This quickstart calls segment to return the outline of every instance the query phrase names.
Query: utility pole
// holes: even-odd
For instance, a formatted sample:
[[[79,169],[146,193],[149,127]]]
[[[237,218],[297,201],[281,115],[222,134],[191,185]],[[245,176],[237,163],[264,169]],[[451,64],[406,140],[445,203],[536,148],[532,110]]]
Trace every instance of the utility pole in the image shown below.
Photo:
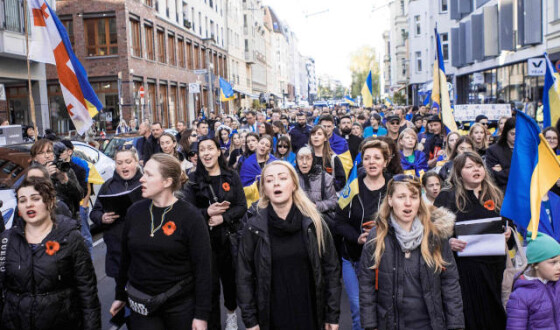
[[[211,43],[215,42],[213,38],[205,38],[207,39],[202,39],[203,44],[206,46],[205,56],[205,60],[207,65],[208,85],[209,86],[208,91],[208,107],[209,113],[213,113],[214,109],[213,90],[214,87],[212,75],[213,66],[210,62],[210,43]]]

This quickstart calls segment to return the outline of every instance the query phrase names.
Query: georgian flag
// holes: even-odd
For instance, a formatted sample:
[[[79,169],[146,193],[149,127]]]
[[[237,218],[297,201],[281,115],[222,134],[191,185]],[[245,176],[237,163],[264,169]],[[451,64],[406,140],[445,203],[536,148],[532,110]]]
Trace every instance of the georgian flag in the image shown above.
[[[86,72],[72,50],[70,41],[65,28],[49,5],[43,0],[27,0],[30,14],[32,18],[31,35],[29,54],[29,59],[39,62],[54,64],[57,70],[61,87],[67,110],[79,134],[83,135],[93,124],[93,118],[103,107],[90,84]]]

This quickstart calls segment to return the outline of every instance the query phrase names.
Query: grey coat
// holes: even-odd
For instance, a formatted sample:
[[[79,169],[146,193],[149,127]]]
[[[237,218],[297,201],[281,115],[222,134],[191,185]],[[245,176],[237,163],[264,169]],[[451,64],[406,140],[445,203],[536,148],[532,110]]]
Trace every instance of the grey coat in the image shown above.
[[[318,211],[322,213],[330,211],[335,211],[337,203],[338,198],[334,187],[333,177],[328,173],[324,173],[324,191],[322,196],[321,183],[322,179],[320,174],[311,174],[309,178],[309,186],[305,186],[304,180],[301,174],[299,174],[299,181],[300,185],[307,195],[312,202],[316,204]]]
[[[376,271],[370,268],[373,263],[375,229],[371,231],[361,257],[359,270],[360,314],[362,327],[368,329],[397,329],[402,328],[404,323],[398,313],[396,295],[402,292],[404,277],[403,270],[404,254],[401,250],[392,227],[385,239],[385,249],[378,271],[378,289],[375,288]],[[428,266],[421,256],[420,260],[420,279],[424,301],[430,318],[431,328],[435,330],[458,329],[465,327],[463,312],[463,306],[458,274],[456,264],[447,239],[452,236],[455,215],[444,208],[433,209],[431,215],[432,220],[439,230],[439,236],[430,238],[430,248],[433,249],[436,245],[440,246],[443,259],[448,263],[442,272],[435,272],[434,268]]]

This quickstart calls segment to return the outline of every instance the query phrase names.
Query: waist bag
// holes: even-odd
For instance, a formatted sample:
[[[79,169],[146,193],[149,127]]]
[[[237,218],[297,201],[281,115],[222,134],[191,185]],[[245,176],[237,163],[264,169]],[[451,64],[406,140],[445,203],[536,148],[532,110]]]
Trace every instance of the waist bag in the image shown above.
[[[166,291],[157,295],[150,295],[143,292],[133,287],[129,282],[126,287],[126,290],[128,298],[129,307],[135,312],[141,315],[147,316],[153,314],[162,305],[170,298],[174,296],[181,291],[187,282],[187,280],[185,279],[176,284],[172,287]]]

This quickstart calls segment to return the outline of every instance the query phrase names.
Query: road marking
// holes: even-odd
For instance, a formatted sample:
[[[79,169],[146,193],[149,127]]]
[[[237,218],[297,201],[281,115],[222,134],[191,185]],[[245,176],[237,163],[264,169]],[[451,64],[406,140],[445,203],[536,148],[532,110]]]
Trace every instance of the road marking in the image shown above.
[[[103,238],[102,238],[98,240],[93,243],[93,247],[95,247],[100,244],[104,242]]]

